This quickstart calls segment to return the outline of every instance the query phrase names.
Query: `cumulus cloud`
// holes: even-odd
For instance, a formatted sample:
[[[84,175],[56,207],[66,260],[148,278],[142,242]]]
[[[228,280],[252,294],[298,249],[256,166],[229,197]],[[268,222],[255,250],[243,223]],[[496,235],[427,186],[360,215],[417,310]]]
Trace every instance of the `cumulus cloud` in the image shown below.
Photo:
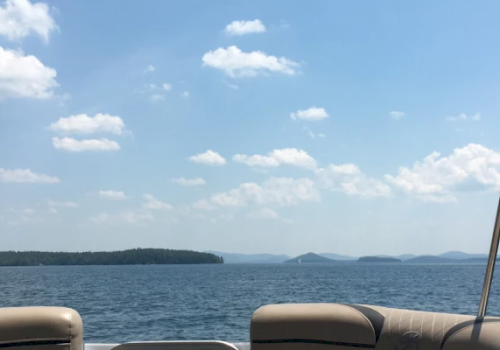
[[[210,203],[208,200],[203,199],[193,203],[191,206],[195,209],[206,211],[211,211],[217,209],[217,207]]]
[[[195,155],[188,158],[188,160],[192,161],[199,164],[203,164],[213,166],[221,166],[226,164],[226,159],[220,155],[218,153],[211,150],[207,150],[206,152]]]
[[[308,130],[308,133],[309,137],[313,139],[318,138],[325,138],[326,136],[326,135],[322,133],[316,134],[312,131],[310,130]]]
[[[320,195],[313,181],[307,178],[296,179],[290,178],[270,178],[261,185],[254,183],[242,183],[239,187],[232,190],[214,195],[210,199],[213,204],[223,207],[228,206],[244,206],[250,203],[262,205],[274,204],[279,205],[295,205],[301,202],[311,202],[320,200]]]
[[[43,217],[35,210],[31,208],[19,209],[10,208],[5,210],[6,215],[3,219],[8,225],[13,226],[17,226],[23,224],[31,224],[35,223],[39,224],[44,222]]]
[[[276,149],[266,155],[254,155],[250,156],[243,154],[237,154],[233,156],[233,161],[245,164],[249,166],[268,167],[276,167],[282,165],[290,165],[305,168],[316,168],[317,163],[308,153],[303,150],[298,150],[294,148],[287,148],[283,149]]]
[[[269,208],[262,208],[257,210],[249,212],[246,216],[249,218],[257,220],[268,219],[278,219],[279,217],[277,213],[273,210]]]
[[[141,226],[147,226],[147,223],[155,221],[152,214],[148,212],[123,211],[117,214],[102,213],[96,216],[91,218],[90,220],[97,224],[120,223],[126,223]]]
[[[250,77],[255,76],[261,73],[269,72],[280,73],[288,75],[296,75],[299,64],[287,58],[283,57],[270,56],[263,52],[257,51],[246,53],[235,46],[230,46],[225,49],[221,48],[205,53],[202,59],[204,66],[216,68],[224,71],[229,77]]]
[[[53,96],[53,89],[58,86],[56,79],[56,70],[45,66],[34,56],[30,55],[25,56],[21,51],[16,51],[4,49],[0,46],[0,99],[13,98],[23,98],[46,99]],[[1,17],[0,19],[0,27],[1,25]]]
[[[110,140],[105,138],[97,139],[75,140],[77,139],[66,137],[62,138],[54,137],[52,141],[54,148],[70,152],[100,151],[104,152],[107,151],[115,151],[120,150],[119,144],[115,141]]]
[[[154,102],[156,102],[164,100],[166,98],[162,95],[158,94],[154,94],[150,96],[150,100]]]
[[[394,120],[399,120],[405,116],[405,113],[400,111],[391,111],[390,113],[389,111],[389,116]]]
[[[172,89],[172,85],[167,83],[164,83],[162,86],[164,90],[169,91]]]
[[[179,178],[174,178],[173,177],[172,182],[180,185],[186,187],[192,187],[201,186],[206,184],[206,181],[202,178],[197,178],[187,179],[183,177]]]
[[[475,113],[474,115],[470,115],[468,116],[464,113],[462,113],[457,116],[450,116],[445,119],[450,122],[465,121],[479,121],[481,118],[481,114],[479,113]]]
[[[256,33],[262,33],[266,31],[266,26],[258,19],[251,21],[234,21],[226,26],[225,33],[229,35],[237,35],[239,36],[247,34]]]
[[[239,88],[239,86],[238,85],[229,83],[225,80],[223,80],[224,84],[229,88],[234,90],[238,90]]]
[[[143,74],[145,74],[150,73],[155,71],[155,67],[154,66],[150,64],[151,65],[148,65],[145,69]]]
[[[456,201],[455,192],[460,190],[487,189],[500,190],[500,153],[479,144],[471,143],[464,147],[454,149],[450,155],[444,156],[437,152],[433,152],[420,162],[415,162],[412,167],[401,167],[397,175],[386,175],[385,177],[388,182],[405,192],[411,194],[424,201],[441,202],[451,202]]]
[[[383,181],[371,178],[365,174],[354,164],[346,164],[336,165],[332,164],[325,168],[318,170],[317,174],[318,178],[318,185],[322,188],[328,189],[333,191],[342,192],[348,195],[364,197],[387,197],[391,195],[391,188]]]
[[[144,194],[143,198],[144,198],[145,202],[143,203],[143,207],[146,209],[153,210],[166,211],[170,211],[174,208],[171,205],[165,202],[160,201],[150,194]]]
[[[190,95],[189,91],[184,91],[181,93],[181,97],[188,98]]]
[[[53,131],[62,134],[89,134],[101,132],[105,133],[106,132],[121,135],[125,129],[125,125],[122,119],[118,116],[114,116],[107,114],[98,113],[93,117],[83,114],[76,115],[65,118],[61,118],[56,122],[52,123],[49,128]]]
[[[41,37],[44,42],[49,42],[50,33],[57,30],[58,28],[50,14],[48,5],[40,2],[32,4],[29,0],[7,0],[4,7],[0,6],[0,34],[12,41],[21,39],[33,33],[35,33]]]
[[[129,199],[123,191],[109,190],[100,190],[98,194],[100,198],[115,200],[122,200]]]
[[[312,121],[316,121],[324,119],[329,117],[329,116],[325,109],[316,107],[311,107],[311,108],[304,110],[299,110],[290,114],[290,118],[294,120],[301,119],[301,120]]]
[[[35,173],[28,169],[8,169],[0,168],[0,182],[5,182],[28,183],[57,183],[61,181],[56,177],[51,176],[39,173]]]

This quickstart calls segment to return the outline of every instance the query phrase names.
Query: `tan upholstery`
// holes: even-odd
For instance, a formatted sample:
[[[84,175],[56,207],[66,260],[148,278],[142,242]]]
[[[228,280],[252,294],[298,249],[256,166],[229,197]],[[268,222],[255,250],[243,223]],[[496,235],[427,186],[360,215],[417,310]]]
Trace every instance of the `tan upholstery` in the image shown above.
[[[20,307],[16,308],[0,308],[0,348],[16,350],[83,350],[83,327],[80,315],[72,309],[59,307]]]
[[[281,304],[264,306],[255,311],[251,324],[251,334],[252,350],[335,350],[358,349],[393,350],[500,350],[500,318],[490,317],[479,319],[471,316],[404,310],[362,305],[320,304]]]

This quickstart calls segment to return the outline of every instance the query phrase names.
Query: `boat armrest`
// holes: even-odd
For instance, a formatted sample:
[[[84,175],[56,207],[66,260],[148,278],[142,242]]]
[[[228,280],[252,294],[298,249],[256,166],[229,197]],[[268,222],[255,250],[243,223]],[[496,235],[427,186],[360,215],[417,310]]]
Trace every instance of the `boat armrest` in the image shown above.
[[[61,307],[15,307],[11,308],[0,308],[0,348],[13,348],[13,350],[83,350],[83,326],[81,317],[75,310]]]

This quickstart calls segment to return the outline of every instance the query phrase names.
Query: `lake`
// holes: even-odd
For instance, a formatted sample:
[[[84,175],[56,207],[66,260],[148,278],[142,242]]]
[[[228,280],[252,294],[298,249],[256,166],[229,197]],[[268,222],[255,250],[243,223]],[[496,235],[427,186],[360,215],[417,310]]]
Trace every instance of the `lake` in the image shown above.
[[[249,341],[249,320],[254,310],[265,304],[296,302],[326,302],[361,303],[410,309],[467,314],[476,314],[483,282],[485,265],[415,265],[393,264],[367,265],[356,263],[323,265],[161,265],[139,266],[52,266],[30,267],[0,267],[0,307],[41,305],[70,307],[78,311],[84,320],[84,337],[86,342],[118,342],[146,340],[220,339],[230,341]],[[494,280],[488,311],[489,315],[500,315],[500,281]]]

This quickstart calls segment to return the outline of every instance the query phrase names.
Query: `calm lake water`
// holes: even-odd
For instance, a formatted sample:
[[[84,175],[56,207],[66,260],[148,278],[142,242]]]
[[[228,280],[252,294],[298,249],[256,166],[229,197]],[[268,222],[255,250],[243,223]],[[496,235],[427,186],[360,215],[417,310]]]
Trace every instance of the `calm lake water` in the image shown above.
[[[325,302],[362,303],[412,309],[467,314],[476,314],[484,276],[485,265],[367,265],[350,263],[331,265],[174,265],[128,266],[9,267],[0,267],[0,307],[37,305],[64,306],[76,309],[84,319],[84,337],[86,342],[118,342],[148,340],[220,339],[230,341],[249,341],[249,321],[253,311],[263,305],[271,303],[304,302]],[[487,314],[500,315],[500,281],[495,279]]]

